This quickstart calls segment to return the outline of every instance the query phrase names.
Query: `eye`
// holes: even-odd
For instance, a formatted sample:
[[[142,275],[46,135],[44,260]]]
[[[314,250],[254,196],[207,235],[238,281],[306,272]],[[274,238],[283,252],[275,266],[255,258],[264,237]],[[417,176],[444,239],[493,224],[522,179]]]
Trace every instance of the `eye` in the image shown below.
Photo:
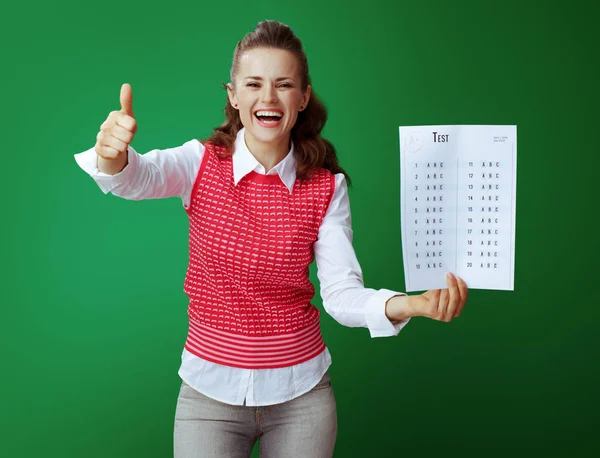
[[[254,82],[250,82],[245,85],[248,87],[259,87],[258,83]]]
[[[280,86],[280,87],[289,88],[293,87],[292,84],[288,83],[282,83]]]

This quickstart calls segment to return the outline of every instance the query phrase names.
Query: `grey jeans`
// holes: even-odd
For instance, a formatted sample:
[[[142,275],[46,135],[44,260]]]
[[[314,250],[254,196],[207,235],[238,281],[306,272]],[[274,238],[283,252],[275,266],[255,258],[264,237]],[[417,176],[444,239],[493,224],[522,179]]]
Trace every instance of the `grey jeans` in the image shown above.
[[[332,458],[337,432],[336,403],[329,375],[327,372],[321,380],[312,390],[297,398],[280,404],[259,407],[231,405],[214,400],[196,391],[183,381],[177,402],[174,429],[174,458],[248,458],[257,439],[259,439],[260,458]]]

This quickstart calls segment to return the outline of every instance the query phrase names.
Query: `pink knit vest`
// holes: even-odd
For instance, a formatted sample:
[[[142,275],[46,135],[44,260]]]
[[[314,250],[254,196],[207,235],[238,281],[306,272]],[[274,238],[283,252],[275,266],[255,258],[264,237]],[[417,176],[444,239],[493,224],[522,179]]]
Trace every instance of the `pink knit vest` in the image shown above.
[[[189,326],[185,349],[206,360],[229,366],[252,369],[287,367],[304,362],[320,354],[325,348],[319,324],[320,311],[311,303],[315,290],[309,279],[309,266],[314,258],[312,246],[335,189],[335,175],[324,169],[317,170],[309,181],[296,180],[291,194],[278,175],[263,175],[252,171],[234,185],[232,158],[221,159],[215,153],[224,149],[207,143],[191,196],[190,206],[187,210],[189,218],[189,263],[183,288],[190,300],[188,311]]]

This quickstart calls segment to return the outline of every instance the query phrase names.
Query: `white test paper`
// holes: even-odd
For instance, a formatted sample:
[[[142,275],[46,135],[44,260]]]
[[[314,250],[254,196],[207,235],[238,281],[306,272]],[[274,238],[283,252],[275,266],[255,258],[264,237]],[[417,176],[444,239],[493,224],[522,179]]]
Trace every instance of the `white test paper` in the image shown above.
[[[516,126],[462,125],[441,126],[407,126],[399,128],[401,176],[401,229],[406,292],[446,288],[446,273],[451,272],[464,279],[469,289],[514,290],[516,182]]]

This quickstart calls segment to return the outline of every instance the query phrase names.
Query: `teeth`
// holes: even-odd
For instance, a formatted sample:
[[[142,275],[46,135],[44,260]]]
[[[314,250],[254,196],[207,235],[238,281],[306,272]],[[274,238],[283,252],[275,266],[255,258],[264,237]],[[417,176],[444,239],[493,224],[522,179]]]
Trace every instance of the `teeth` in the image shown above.
[[[271,116],[282,117],[282,113],[278,112],[268,111],[259,111],[255,113],[258,116]]]

